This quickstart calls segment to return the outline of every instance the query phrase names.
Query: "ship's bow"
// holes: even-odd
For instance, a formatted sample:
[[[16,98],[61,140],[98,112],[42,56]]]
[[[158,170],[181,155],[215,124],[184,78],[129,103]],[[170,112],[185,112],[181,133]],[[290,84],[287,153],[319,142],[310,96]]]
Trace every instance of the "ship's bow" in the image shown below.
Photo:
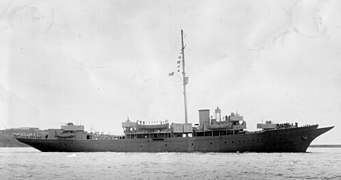
[[[324,133],[332,129],[335,126],[320,128],[318,128],[318,125],[312,125],[314,126],[310,126],[295,128],[284,129],[278,130],[265,132],[264,135],[264,144],[263,149],[259,150],[261,151],[270,152],[306,152],[307,149],[313,140]]]
[[[296,142],[298,143],[296,147],[297,147],[296,152],[306,152],[307,148],[310,146],[311,142],[317,138],[319,136],[332,129],[335,126],[330,126],[332,127],[316,128],[318,127],[314,128],[309,129],[309,128],[302,132],[301,133],[299,136],[299,137]]]

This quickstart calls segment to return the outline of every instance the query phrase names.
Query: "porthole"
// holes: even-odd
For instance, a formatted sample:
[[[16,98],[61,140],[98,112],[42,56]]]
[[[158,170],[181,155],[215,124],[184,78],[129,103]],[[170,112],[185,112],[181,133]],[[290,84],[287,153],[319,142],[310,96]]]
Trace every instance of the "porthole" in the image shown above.
[[[225,144],[227,144],[227,141],[225,141]]]
[[[211,141],[210,144],[213,144]]]
[[[192,147],[194,145],[192,142]]]

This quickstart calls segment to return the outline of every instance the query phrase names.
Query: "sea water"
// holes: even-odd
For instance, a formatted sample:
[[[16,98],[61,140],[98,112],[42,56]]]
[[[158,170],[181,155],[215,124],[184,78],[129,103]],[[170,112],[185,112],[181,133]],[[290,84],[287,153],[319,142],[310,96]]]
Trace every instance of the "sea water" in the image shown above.
[[[41,152],[32,148],[0,148],[0,179],[341,179],[341,148],[309,148],[307,153],[114,153],[110,152],[96,153],[67,153]]]

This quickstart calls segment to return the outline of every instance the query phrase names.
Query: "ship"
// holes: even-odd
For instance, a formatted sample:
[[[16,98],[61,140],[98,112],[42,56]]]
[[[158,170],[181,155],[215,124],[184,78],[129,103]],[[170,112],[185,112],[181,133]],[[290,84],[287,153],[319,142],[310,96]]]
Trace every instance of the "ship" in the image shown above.
[[[188,78],[185,71],[185,49],[183,35],[183,30],[181,30],[181,61],[177,61],[178,67],[181,67],[184,101],[185,123],[169,123],[168,120],[162,121],[147,122],[140,120],[133,121],[128,118],[122,124],[124,135],[111,135],[100,133],[94,133],[85,131],[83,125],[76,125],[72,123],[63,124],[60,129],[53,129],[28,135],[22,134],[18,134],[14,138],[19,141],[43,152],[305,152],[313,140],[322,134],[332,129],[334,126],[320,128],[317,124],[311,125],[298,126],[298,122],[292,123],[276,123],[269,121],[257,124],[258,131],[247,131],[245,118],[237,112],[223,116],[219,107],[214,110],[214,115],[211,115],[209,109],[199,109],[199,124],[188,123],[187,108],[186,86],[188,83]],[[175,75],[173,72],[168,75]]]

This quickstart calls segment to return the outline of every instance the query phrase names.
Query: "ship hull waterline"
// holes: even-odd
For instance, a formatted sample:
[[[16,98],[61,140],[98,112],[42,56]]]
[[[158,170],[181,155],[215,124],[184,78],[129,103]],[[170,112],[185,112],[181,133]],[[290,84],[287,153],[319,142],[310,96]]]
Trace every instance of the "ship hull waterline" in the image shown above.
[[[16,138],[17,140],[43,152],[306,152],[307,149],[312,141],[317,137],[333,128],[334,127],[317,128],[317,125],[304,127],[273,130],[251,133],[230,135],[218,136],[206,136],[184,137],[176,137],[161,139],[152,139],[148,138],[144,139],[128,139],[106,140],[84,140],[52,139]]]

